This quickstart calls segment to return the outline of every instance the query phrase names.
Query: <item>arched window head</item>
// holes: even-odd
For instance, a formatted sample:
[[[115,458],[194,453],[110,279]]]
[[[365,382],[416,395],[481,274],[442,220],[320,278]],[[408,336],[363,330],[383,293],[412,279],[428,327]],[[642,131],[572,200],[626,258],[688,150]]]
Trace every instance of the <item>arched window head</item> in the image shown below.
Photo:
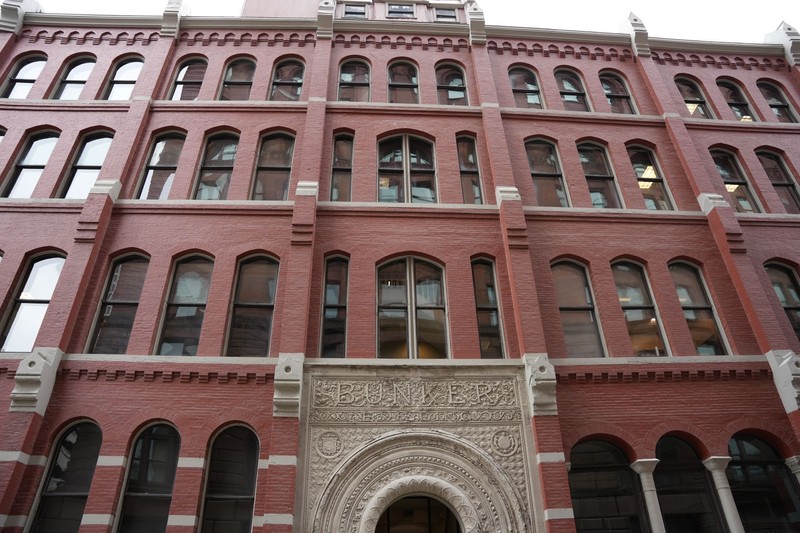
[[[794,123],[798,121],[796,112],[791,106],[782,91],[776,86],[768,82],[760,82],[756,84],[762,95],[767,102],[779,122]]]
[[[707,294],[700,272],[696,267],[685,263],[673,263],[669,267],[679,302],[683,310],[685,319],[698,355],[726,355],[727,351],[721,335],[713,305]]]
[[[565,110],[574,111],[590,111],[589,104],[586,95],[583,83],[578,74],[570,70],[560,69],[555,72],[555,76]]]
[[[707,105],[705,97],[696,83],[688,79],[682,78],[676,78],[675,83],[683,99],[689,113],[692,118],[700,118],[705,119],[714,118]]]
[[[602,73],[599,77],[602,86],[607,100],[612,112],[620,114],[635,114],[636,112],[634,108],[631,96],[625,81],[619,75],[608,73]]]
[[[797,276],[794,270],[782,265],[774,263],[764,265],[768,275],[775,294],[784,310],[796,336],[800,339],[800,287]]]
[[[196,100],[199,94],[207,67],[206,61],[201,59],[193,59],[185,62],[179,68],[171,93],[170,100],[175,101],[191,101]]]
[[[113,139],[111,134],[104,133],[89,136],[84,139],[82,147],[73,165],[63,197],[67,199],[86,199],[96,182]]]
[[[207,140],[205,153],[200,173],[195,199],[202,200],[225,200],[226,198],[235,161],[239,140],[238,136],[231,134],[222,134],[211,137]]]
[[[277,134],[266,137],[262,141],[258,159],[252,200],[275,200],[279,201],[287,199],[290,180],[293,154],[294,138],[286,134]]]
[[[379,202],[416,203],[437,203],[435,166],[433,144],[423,139],[407,135],[403,135],[384,140],[379,143],[378,159]]]
[[[419,91],[417,73],[417,69],[413,64],[406,62],[397,62],[389,65],[388,76],[389,103],[414,104],[419,103]]]
[[[796,180],[789,171],[784,161],[782,156],[776,153],[767,151],[759,151],[756,154],[764,170],[771,182],[787,213],[794,214],[800,214],[800,194],[798,194],[798,186]]]
[[[289,60],[282,62],[275,67],[273,79],[272,90],[270,96],[270,100],[277,101],[299,101],[302,89],[304,72],[305,67],[299,60]]]
[[[673,206],[668,193],[667,187],[657,161],[654,153],[649,149],[639,146],[629,146],[627,150],[633,169],[637,176],[638,184],[643,196],[646,208],[653,210],[672,210]]]
[[[226,353],[229,356],[268,356],[271,336],[274,307],[278,278],[278,263],[269,257],[254,257],[241,262],[239,266]]]
[[[370,98],[370,69],[368,65],[360,61],[349,61],[341,65],[339,77],[339,88],[338,101],[364,102],[368,102]]]
[[[497,359],[503,357],[503,347],[497,285],[495,280],[494,267],[493,263],[486,259],[479,259],[472,262],[472,269],[474,293],[476,304],[476,312],[478,320],[478,329],[481,358]]]
[[[448,348],[445,300],[444,273],[441,267],[418,258],[408,257],[387,263],[378,268],[378,357],[383,358],[396,358],[445,359],[448,354]]]
[[[442,105],[467,105],[468,103],[464,74],[461,69],[453,65],[440,65],[436,70],[438,103]]]
[[[516,67],[509,70],[509,79],[516,106],[520,108],[529,108],[542,109],[543,105],[540,93],[540,89],[535,74],[531,71],[525,68]]]
[[[349,262],[347,258],[341,257],[334,257],[326,261],[326,269],[325,286],[323,296],[323,314],[320,357],[344,357],[346,353],[346,334]]]
[[[41,175],[58,140],[58,135],[54,133],[45,133],[31,137],[25,150],[16,165],[11,179],[5,186],[3,196],[9,198],[31,198]]]
[[[165,312],[165,316],[158,351],[158,355],[196,355],[201,331],[214,263],[209,259],[203,257],[195,256],[180,260],[176,265]]]
[[[84,58],[72,62],[63,73],[59,86],[52,97],[57,100],[78,100],[85,85],[96,63],[94,59]]]
[[[750,108],[749,104],[740,88],[731,82],[723,81],[718,81],[717,85],[722,93],[727,103],[737,120],[744,122],[750,122],[757,121],[757,118]]]
[[[711,150],[710,153],[713,159],[718,172],[724,184],[727,195],[731,204],[737,212],[747,213],[752,212],[761,212],[758,204],[752,194],[749,187],[748,181],[737,160],[736,156],[731,153],[719,150]]]
[[[611,266],[620,305],[623,312],[635,356],[668,356],[659,323],[659,318],[656,306],[651,294],[644,270],[641,266],[630,262],[618,262]]]
[[[30,57],[21,61],[15,69],[14,73],[8,81],[5,89],[3,93],[3,98],[16,99],[25,99],[44,68],[47,60],[45,57]]]
[[[225,101],[244,100],[248,100],[256,67],[256,63],[248,59],[238,59],[228,64],[225,73],[219,99]]]
[[[174,134],[167,134],[156,139],[149,157],[141,190],[138,196],[139,199],[164,200],[168,198],[177,168],[179,159],[185,139],[184,135]]]
[[[339,134],[334,137],[332,172],[330,199],[332,201],[351,201],[351,196],[352,175],[353,161],[353,150],[354,140],[352,135],[346,134]]]
[[[556,146],[546,141],[540,140],[532,140],[525,144],[531,175],[538,206],[561,207],[568,207],[569,203],[557,152]]]
[[[566,347],[566,355],[570,357],[601,357],[605,354],[600,334],[591,287],[585,268],[581,265],[566,260],[552,265],[553,284],[555,291]]]
[[[614,173],[609,162],[605,148],[593,144],[586,143],[578,145],[578,152],[589,190],[593,208],[621,208],[622,206],[616,186]]]
[[[376,526],[375,533],[414,531],[426,531],[446,533],[463,533],[458,519],[447,505],[434,498],[421,495],[403,497],[391,504],[382,514]],[[411,530],[407,527],[412,523]],[[422,525],[418,529],[416,524]]]
[[[142,60],[134,59],[123,62],[117,66],[106,92],[105,100],[130,100],[136,82],[144,64]]]

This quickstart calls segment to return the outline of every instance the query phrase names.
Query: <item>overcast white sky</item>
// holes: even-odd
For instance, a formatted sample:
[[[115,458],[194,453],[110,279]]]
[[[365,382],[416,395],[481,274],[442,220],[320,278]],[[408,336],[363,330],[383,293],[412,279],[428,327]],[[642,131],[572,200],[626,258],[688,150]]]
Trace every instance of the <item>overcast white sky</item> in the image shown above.
[[[706,0],[570,0],[556,3],[532,0],[477,0],[485,13],[488,24],[497,25],[629,33],[627,18],[631,10],[643,20],[651,36],[685,39],[759,43],[764,42],[764,35],[775,30],[782,20],[794,25],[800,23],[800,0],[770,0],[764,4],[765,9],[758,9],[759,4],[750,0],[728,0],[724,3]],[[160,14],[168,0],[38,0],[46,13]],[[242,0],[184,0],[194,16],[235,16],[240,15]],[[258,0],[281,2],[292,0]]]

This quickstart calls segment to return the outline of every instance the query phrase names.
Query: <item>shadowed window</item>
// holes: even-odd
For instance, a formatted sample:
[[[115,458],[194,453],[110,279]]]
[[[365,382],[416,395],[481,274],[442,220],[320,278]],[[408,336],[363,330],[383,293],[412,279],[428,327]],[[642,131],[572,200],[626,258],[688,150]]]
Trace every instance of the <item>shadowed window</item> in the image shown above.
[[[244,261],[240,264],[232,312],[230,330],[226,355],[231,356],[268,356],[278,275],[278,262],[266,257],[255,257]]]
[[[207,63],[203,60],[198,59],[195,59],[184,62],[181,66],[175,80],[170,98],[173,101],[191,101],[196,100],[199,94],[207,67]]]
[[[208,259],[196,256],[183,259],[177,263],[167,303],[158,354],[163,355],[196,355],[203,321],[214,262]]]
[[[100,308],[90,353],[109,354],[125,354],[138,307],[140,296],[149,264],[149,259],[139,256],[132,256],[115,262],[112,267],[107,287]]]
[[[604,353],[591,289],[585,268],[577,263],[567,261],[554,264],[552,268],[553,282],[562,325],[567,355],[571,357],[602,357]]]

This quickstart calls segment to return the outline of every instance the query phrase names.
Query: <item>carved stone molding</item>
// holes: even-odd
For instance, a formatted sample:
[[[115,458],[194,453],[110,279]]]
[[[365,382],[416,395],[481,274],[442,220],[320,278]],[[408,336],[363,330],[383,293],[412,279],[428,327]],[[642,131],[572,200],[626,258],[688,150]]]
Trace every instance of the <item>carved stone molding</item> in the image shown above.
[[[51,397],[60,361],[63,355],[62,351],[56,348],[35,348],[33,352],[20,362],[14,378],[15,386],[10,395],[11,401],[9,411],[24,412],[36,412],[43,416]]]
[[[304,353],[281,353],[275,369],[273,407],[273,417],[300,417],[300,403],[302,386]]]
[[[773,350],[765,354],[772,370],[774,381],[785,410],[789,413],[796,411],[800,408],[800,356],[789,350]]]
[[[545,354],[526,354],[524,358],[525,362],[526,381],[531,413],[535,416],[547,415],[552,416],[558,414],[556,395],[556,388],[557,382],[555,369]]]

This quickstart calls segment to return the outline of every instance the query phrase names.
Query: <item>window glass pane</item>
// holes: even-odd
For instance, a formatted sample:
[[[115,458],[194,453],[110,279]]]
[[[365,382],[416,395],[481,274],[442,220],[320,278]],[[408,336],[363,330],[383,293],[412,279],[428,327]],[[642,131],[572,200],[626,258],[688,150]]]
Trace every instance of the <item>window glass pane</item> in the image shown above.
[[[300,62],[293,61],[283,63],[276,68],[275,75],[275,81],[280,82],[287,82],[302,83],[304,71],[304,67]]]
[[[5,342],[2,349],[3,352],[28,352],[32,350],[45,316],[48,307],[48,303],[20,303],[13,320],[9,328]]]
[[[180,70],[177,77],[177,81],[188,82],[202,82],[208,65],[203,61],[192,61],[183,66]]]
[[[210,170],[203,173],[200,178],[196,195],[196,199],[203,200],[222,200],[226,199],[231,173],[230,171],[214,171]]]
[[[415,274],[416,300],[418,306],[443,306],[443,295],[441,270],[434,266],[423,262],[415,261],[414,270]]]
[[[238,138],[223,137],[209,139],[207,146],[204,162],[204,166],[211,166],[226,167],[231,166],[235,159],[238,145]]]
[[[599,175],[606,176],[611,175],[611,171],[607,161],[604,149],[598,147],[582,146],[579,149],[580,159],[585,175]]]
[[[278,136],[265,139],[262,145],[258,162],[259,166],[267,166],[290,167],[292,162],[293,147],[294,139],[286,136]]]
[[[28,165],[46,165],[47,162],[59,138],[55,136],[48,137],[40,138],[31,143],[22,161],[23,164]]]
[[[335,137],[334,146],[334,155],[333,164],[334,168],[339,168],[348,169],[352,168],[353,141],[352,137],[340,137]]]
[[[171,306],[167,307],[167,314],[158,355],[196,355],[197,348],[205,311],[205,306]]]
[[[69,199],[83,199],[87,198],[92,188],[95,184],[100,171],[97,169],[77,169],[73,175],[72,181],[69,188],[65,194],[64,198]]]
[[[78,159],[77,164],[83,166],[102,166],[103,163],[110,146],[113,139],[110,137],[100,137],[89,141],[84,144],[84,147]]]
[[[66,83],[66,82],[61,85],[56,94],[55,98],[59,100],[77,100],[79,99],[85,83]]]
[[[159,166],[176,166],[185,140],[183,137],[170,137],[158,141],[154,147],[149,163],[150,165]]]
[[[200,258],[193,258],[179,263],[176,269],[175,277],[170,295],[170,303],[179,304],[206,304],[208,293],[213,267],[213,263],[208,260]]]
[[[593,208],[621,208],[613,180],[609,179],[589,179],[587,181]]]
[[[278,264],[272,260],[264,259],[258,259],[245,262],[240,267],[239,282],[237,286],[236,299],[236,303],[250,303],[273,304],[276,290],[278,270]]]
[[[404,308],[398,309],[384,308],[386,309],[379,309],[378,316],[379,342],[378,354],[379,358],[398,358],[405,359],[409,357],[408,347],[407,326],[407,312]]]
[[[405,260],[400,260],[387,265],[380,268],[378,280],[379,286],[379,305],[384,306],[404,306],[407,304],[406,275],[406,264]]]
[[[46,64],[46,60],[34,60],[27,63],[19,69],[15,77],[19,79],[36,80]]]
[[[251,82],[253,78],[255,70],[255,65],[252,61],[246,60],[237,60],[230,64],[226,70],[225,79],[226,81],[247,82]]]
[[[21,300],[50,300],[53,294],[65,261],[63,257],[52,257],[35,262],[31,268],[27,281],[20,296]]]
[[[562,263],[554,266],[552,270],[554,286],[559,307],[584,307],[594,304],[587,283],[584,271],[582,267],[568,263]]]
[[[408,63],[395,63],[389,67],[389,83],[404,84],[416,85],[418,84],[416,67]]]
[[[233,310],[227,352],[227,356],[267,356],[271,334],[271,327],[274,308],[261,306],[253,307],[235,306]]]
[[[43,169],[39,168],[33,169],[21,169],[18,171],[16,179],[13,186],[6,196],[9,198],[31,198],[37,185]]]
[[[136,81],[144,63],[140,61],[132,61],[120,66],[117,70],[114,77],[114,81]]]
[[[417,309],[417,315],[416,330],[418,346],[418,357],[421,359],[443,359],[447,357],[447,347],[445,321],[445,313],[443,309]]]
[[[457,140],[457,148],[459,159],[459,163],[461,171],[477,171],[478,169],[476,152],[474,139],[466,137],[459,137]]]
[[[129,83],[122,84],[114,84],[110,89],[106,100],[130,100],[133,91],[134,85]]]

